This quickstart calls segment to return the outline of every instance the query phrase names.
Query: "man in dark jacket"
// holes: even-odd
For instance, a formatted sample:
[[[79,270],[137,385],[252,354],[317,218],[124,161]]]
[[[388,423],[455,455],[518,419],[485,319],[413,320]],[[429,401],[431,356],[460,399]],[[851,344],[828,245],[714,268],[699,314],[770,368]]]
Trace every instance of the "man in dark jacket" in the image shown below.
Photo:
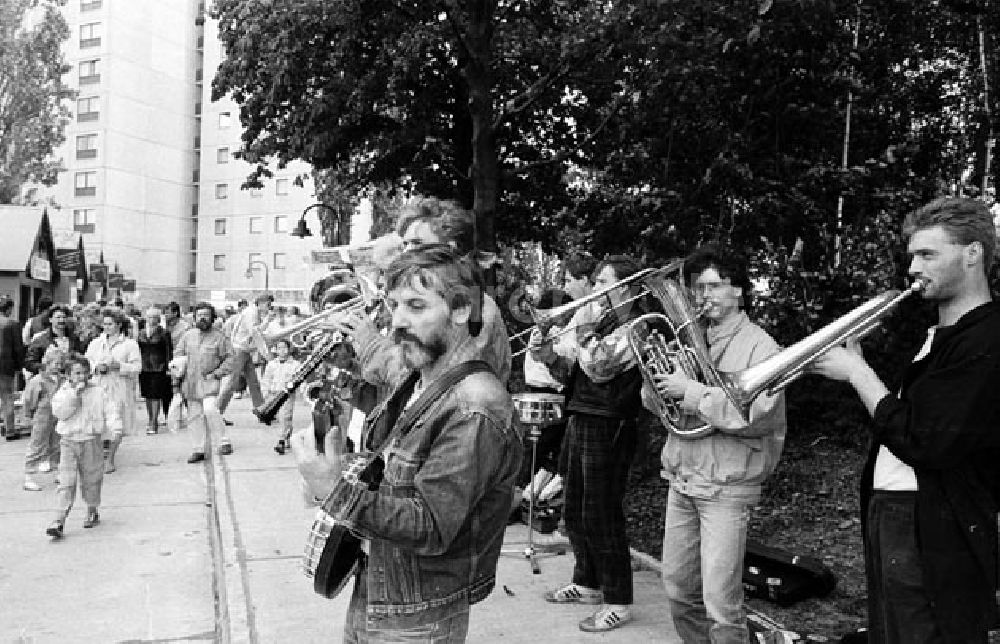
[[[903,226],[912,259],[908,273],[923,284],[922,297],[937,303],[938,324],[929,329],[925,343],[904,372],[899,392],[892,394],[855,349],[838,347],[816,364],[816,370],[830,378],[850,382],[873,417],[874,441],[862,481],[866,566],[869,600],[869,642],[909,644],[913,642],[986,643],[988,630],[996,623],[998,477],[1000,457],[1000,305],[991,298],[988,276],[996,245],[996,230],[986,205],[972,199],[940,198],[909,214]]]
[[[15,320],[10,317],[15,303],[9,297],[2,297],[0,301],[0,412],[3,416],[3,433],[9,441],[19,436],[15,423],[16,374],[24,365],[25,348],[22,339],[21,325]]]

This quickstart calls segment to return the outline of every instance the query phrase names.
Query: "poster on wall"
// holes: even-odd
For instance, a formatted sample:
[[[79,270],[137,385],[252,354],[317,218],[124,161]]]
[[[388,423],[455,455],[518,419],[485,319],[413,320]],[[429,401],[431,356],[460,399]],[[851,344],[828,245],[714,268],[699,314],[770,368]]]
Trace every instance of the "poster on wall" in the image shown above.
[[[51,281],[52,275],[50,262],[45,258],[38,255],[32,255],[30,263],[30,274],[33,279],[44,281]]]
[[[108,284],[109,288],[118,289],[122,289],[123,287],[124,276],[120,273],[109,273],[108,278]]]
[[[90,281],[103,285],[108,281],[108,266],[105,264],[90,264]]]

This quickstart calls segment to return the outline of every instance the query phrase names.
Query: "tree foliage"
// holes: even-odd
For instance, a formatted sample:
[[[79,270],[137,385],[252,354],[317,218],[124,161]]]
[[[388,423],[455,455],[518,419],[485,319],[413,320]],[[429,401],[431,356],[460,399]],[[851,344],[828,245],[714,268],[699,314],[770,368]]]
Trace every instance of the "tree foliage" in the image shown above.
[[[53,150],[65,140],[64,129],[68,121],[69,111],[64,100],[73,96],[63,84],[62,76],[69,70],[63,59],[60,47],[69,36],[69,29],[59,9],[65,0],[0,0],[0,119],[0,203],[11,203],[18,198],[22,185],[31,182],[49,185],[54,183],[61,168],[61,161],[52,157]]]

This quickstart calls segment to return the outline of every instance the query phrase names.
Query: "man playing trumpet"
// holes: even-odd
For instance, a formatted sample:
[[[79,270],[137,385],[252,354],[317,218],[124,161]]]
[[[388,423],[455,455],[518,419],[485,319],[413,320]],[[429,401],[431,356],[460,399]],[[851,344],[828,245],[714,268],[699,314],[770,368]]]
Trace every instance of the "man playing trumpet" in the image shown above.
[[[813,367],[816,372],[851,384],[872,416],[873,441],[861,482],[870,641],[885,644],[920,642],[987,642],[987,632],[997,624],[997,525],[1000,449],[1000,306],[992,299],[988,276],[996,246],[996,231],[987,205],[972,199],[940,198],[909,214],[902,227],[911,259],[909,275],[923,284],[922,296],[937,305],[938,324],[929,329],[924,344],[904,372],[901,387],[893,394],[865,361],[856,345],[834,348]]]
[[[666,515],[661,573],[668,597],[670,631],[667,642],[743,643],[749,641],[743,599],[742,572],[750,507],[758,502],[764,480],[772,473],[781,455],[786,429],[784,397],[762,394],[755,399],[746,420],[721,387],[708,386],[679,371],[655,375],[657,393],[643,389],[643,399],[656,394],[677,400],[682,411],[710,424],[713,431],[693,438],[671,433],[660,457],[670,484]],[[744,263],[711,247],[702,247],[685,260],[683,274],[694,293],[695,304],[706,324],[707,345],[712,363],[722,372],[737,372],[758,363],[778,352],[778,344],[740,309],[751,290]]]

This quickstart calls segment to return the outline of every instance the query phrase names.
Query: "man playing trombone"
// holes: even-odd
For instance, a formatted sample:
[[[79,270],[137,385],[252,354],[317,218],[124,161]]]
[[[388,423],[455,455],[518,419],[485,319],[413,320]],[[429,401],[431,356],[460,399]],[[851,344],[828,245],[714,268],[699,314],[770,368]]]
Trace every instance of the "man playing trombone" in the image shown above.
[[[578,624],[583,631],[600,632],[614,629],[630,621],[633,598],[631,563],[622,504],[630,464],[636,447],[635,417],[640,407],[641,376],[624,333],[625,323],[642,308],[638,303],[623,308],[630,286],[613,286],[639,272],[638,262],[627,256],[615,256],[598,263],[594,289],[605,293],[580,300],[587,303],[571,318],[569,338],[555,346],[552,337],[535,330],[529,343],[530,354],[560,376],[568,385],[567,406],[568,423],[562,457],[566,464],[563,517],[576,560],[572,581],[544,596],[551,603],[600,604],[598,610]]]
[[[654,394],[677,400],[681,411],[708,425],[708,432],[686,437],[671,431],[661,457],[669,483],[661,573],[668,597],[670,631],[667,642],[745,643],[749,641],[743,599],[742,572],[750,507],[759,501],[763,481],[773,472],[782,451],[786,428],[783,394],[757,396],[746,419],[721,387],[706,385],[677,369],[672,374],[655,373],[657,394],[643,388],[644,403]],[[709,359],[720,372],[736,372],[756,364],[778,352],[778,344],[740,309],[751,290],[744,263],[711,247],[702,247],[685,260],[683,271],[685,282],[693,287],[695,303],[706,325]]]

